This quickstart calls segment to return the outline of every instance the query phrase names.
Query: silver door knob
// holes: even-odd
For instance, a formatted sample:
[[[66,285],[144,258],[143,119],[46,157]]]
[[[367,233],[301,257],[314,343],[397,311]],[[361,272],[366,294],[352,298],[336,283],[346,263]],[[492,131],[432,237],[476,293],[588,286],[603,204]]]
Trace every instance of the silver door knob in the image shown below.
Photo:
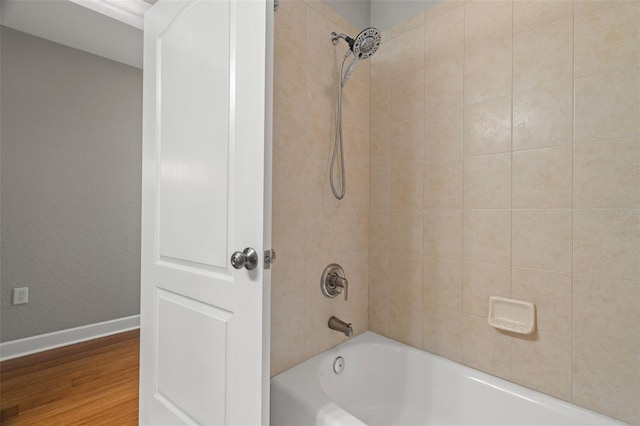
[[[252,248],[248,247],[241,252],[239,251],[234,252],[231,258],[231,262],[232,266],[236,269],[242,269],[243,267],[248,270],[252,270],[256,268],[258,263],[258,256],[256,251]]]

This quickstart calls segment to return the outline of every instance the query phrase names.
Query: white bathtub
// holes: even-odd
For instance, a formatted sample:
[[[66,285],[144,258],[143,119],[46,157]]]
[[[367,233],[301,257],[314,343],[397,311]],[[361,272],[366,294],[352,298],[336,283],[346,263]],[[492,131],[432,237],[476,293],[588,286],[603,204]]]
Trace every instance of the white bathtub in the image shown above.
[[[624,424],[610,418],[439,357],[394,341],[371,332],[367,332],[272,378],[271,385],[271,426],[341,425],[537,425],[620,425]],[[339,356],[344,357],[344,369],[339,375],[333,372],[334,359]]]

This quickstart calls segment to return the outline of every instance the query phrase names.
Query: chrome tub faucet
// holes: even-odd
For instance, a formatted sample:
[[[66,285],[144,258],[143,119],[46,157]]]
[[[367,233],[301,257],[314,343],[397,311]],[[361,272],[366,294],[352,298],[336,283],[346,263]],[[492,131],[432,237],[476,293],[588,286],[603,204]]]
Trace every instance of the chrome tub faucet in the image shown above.
[[[348,338],[353,336],[353,329],[351,323],[347,323],[334,316],[332,316],[327,323],[329,328],[340,332],[345,334]]]

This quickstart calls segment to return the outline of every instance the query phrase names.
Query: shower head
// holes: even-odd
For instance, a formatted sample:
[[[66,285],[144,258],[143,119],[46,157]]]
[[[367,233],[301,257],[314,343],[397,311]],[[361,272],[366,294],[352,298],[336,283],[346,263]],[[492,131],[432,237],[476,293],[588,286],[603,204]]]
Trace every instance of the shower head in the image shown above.
[[[343,61],[343,65],[348,56],[353,54],[353,58],[347,69],[346,73],[341,77],[341,86],[344,86],[346,82],[350,77],[358,60],[366,59],[373,55],[377,50],[380,44],[381,40],[380,32],[375,27],[370,27],[361,31],[354,39],[343,33],[338,34],[334,32],[331,33],[331,39],[333,44],[336,46],[341,38],[347,42],[350,48]]]
[[[377,50],[380,44],[381,40],[380,32],[375,27],[370,27],[361,31],[354,39],[343,33],[339,34],[332,32],[331,35],[331,39],[334,45],[337,45],[339,39],[342,38],[348,43],[352,52],[357,59],[366,59],[373,55]]]
[[[376,28],[370,27],[360,32],[352,42],[348,42],[350,47],[355,56],[359,59],[366,59],[374,54],[377,50],[380,44],[381,37],[379,32]]]

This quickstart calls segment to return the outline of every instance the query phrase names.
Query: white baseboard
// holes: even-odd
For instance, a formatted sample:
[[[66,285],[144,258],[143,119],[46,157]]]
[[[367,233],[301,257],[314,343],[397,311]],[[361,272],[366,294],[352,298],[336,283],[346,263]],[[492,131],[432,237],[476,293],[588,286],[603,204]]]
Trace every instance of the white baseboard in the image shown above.
[[[26,338],[0,343],[0,361],[3,361],[48,350],[81,342],[139,328],[140,324],[140,315],[133,315],[135,316],[126,317],[54,332],[48,333]]]

